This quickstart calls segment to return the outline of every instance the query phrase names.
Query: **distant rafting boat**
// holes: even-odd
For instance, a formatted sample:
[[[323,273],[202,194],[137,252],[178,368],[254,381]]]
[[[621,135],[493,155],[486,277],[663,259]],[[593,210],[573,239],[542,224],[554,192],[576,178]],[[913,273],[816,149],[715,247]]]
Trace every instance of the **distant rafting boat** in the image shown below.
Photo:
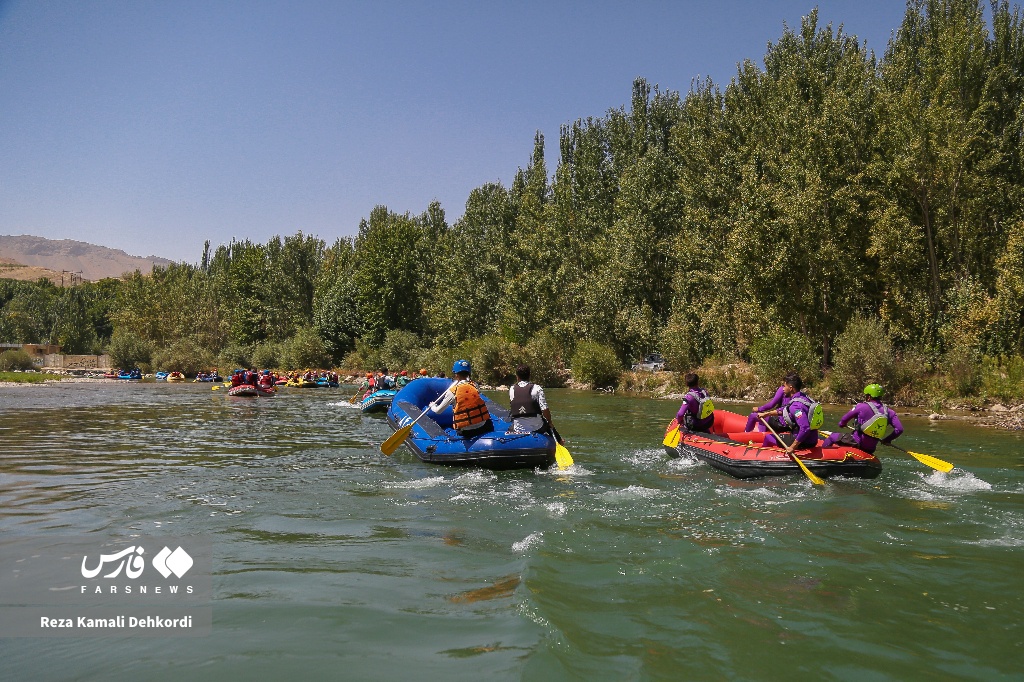
[[[276,391],[272,389],[268,389],[260,386],[256,386],[247,384],[231,387],[227,394],[232,397],[270,397],[275,395]]]
[[[764,447],[763,442],[764,432],[743,432],[747,421],[744,416],[724,410],[715,410],[713,426],[710,433],[687,431],[681,428],[678,445],[672,447],[666,442],[665,449],[672,458],[687,454],[737,478],[746,478],[783,475],[799,475],[803,472],[782,447]],[[795,453],[810,471],[819,477],[842,476],[871,479],[877,477],[881,471],[881,461],[875,456],[850,446],[840,445],[824,448],[820,438],[818,444],[811,449],[797,449]],[[679,426],[674,418],[666,431],[666,435]]]
[[[167,376],[166,380],[169,382],[181,382],[185,381],[186,377],[182,372],[178,371],[173,371]]]
[[[374,392],[367,396],[361,401],[360,406],[361,411],[365,413],[383,412],[387,412],[397,391],[388,389],[383,389]]]
[[[473,466],[495,470],[533,468],[547,468],[555,463],[556,444],[553,437],[539,433],[511,434],[511,420],[507,410],[485,396],[481,396],[487,406],[493,425],[492,431],[467,438],[460,436],[453,428],[453,414],[451,405],[439,413],[430,412],[416,423],[404,443],[421,461],[456,466]],[[411,423],[452,384],[451,380],[439,378],[422,378],[411,382],[397,393],[388,412],[388,423],[397,430]]]

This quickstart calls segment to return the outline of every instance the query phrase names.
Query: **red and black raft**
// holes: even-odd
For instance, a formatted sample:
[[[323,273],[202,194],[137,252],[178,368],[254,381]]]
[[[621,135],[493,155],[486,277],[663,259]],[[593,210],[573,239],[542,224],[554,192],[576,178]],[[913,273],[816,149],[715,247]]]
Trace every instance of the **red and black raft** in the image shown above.
[[[762,442],[765,434],[760,432],[743,432],[747,417],[723,410],[715,410],[714,423],[710,433],[688,431],[680,427],[680,440],[676,447],[665,446],[669,456],[691,455],[737,478],[747,478],[796,474],[802,473],[798,464],[780,447],[765,447]],[[824,448],[820,439],[814,448],[796,450],[794,454],[815,474],[821,477],[840,476],[872,479],[881,473],[881,462],[877,457],[854,447],[840,445]],[[665,434],[678,426],[677,421],[673,419]]]
[[[273,388],[266,388],[249,384],[244,384],[231,387],[228,392],[229,396],[234,397],[270,397],[275,395]]]

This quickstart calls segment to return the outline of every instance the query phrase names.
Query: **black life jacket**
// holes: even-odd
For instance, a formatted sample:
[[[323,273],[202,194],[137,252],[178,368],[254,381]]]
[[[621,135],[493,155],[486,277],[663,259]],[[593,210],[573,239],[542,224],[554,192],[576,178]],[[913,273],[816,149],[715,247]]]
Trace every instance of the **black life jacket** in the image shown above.
[[[526,386],[520,386],[518,382],[512,389],[512,396],[510,410],[510,416],[514,419],[535,416],[542,414],[539,402],[532,397],[532,393],[533,383],[527,383]]]

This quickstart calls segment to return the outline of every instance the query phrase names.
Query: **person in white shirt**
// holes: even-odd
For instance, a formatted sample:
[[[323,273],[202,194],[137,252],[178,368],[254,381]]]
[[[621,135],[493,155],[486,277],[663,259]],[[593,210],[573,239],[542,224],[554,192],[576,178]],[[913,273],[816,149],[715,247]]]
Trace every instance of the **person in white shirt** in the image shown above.
[[[547,404],[543,389],[538,385],[530,382],[530,367],[524,364],[517,367],[516,374],[518,381],[511,387],[509,392],[511,405],[510,414],[512,421],[512,433],[550,432],[552,428],[551,423],[551,414]]]

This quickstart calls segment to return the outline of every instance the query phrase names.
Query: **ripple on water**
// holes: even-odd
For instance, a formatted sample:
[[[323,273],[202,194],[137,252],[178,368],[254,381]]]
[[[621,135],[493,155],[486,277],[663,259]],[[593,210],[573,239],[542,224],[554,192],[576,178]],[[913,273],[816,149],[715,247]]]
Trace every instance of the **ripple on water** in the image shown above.
[[[543,533],[538,531],[530,534],[522,540],[513,543],[512,548],[515,553],[523,553],[529,550],[533,546],[543,542]]]
[[[606,500],[612,502],[637,500],[644,499],[651,499],[661,495],[663,491],[636,485],[630,485],[625,488],[609,491],[602,494],[601,497]]]
[[[623,461],[635,468],[644,469],[651,469],[660,466],[665,457],[665,452],[663,449],[649,448],[635,450],[630,453],[623,455]]]
[[[591,476],[594,472],[589,470],[577,463],[576,463],[565,469],[561,469],[555,464],[546,469],[537,468],[533,471],[537,475],[563,477],[576,477]]]

